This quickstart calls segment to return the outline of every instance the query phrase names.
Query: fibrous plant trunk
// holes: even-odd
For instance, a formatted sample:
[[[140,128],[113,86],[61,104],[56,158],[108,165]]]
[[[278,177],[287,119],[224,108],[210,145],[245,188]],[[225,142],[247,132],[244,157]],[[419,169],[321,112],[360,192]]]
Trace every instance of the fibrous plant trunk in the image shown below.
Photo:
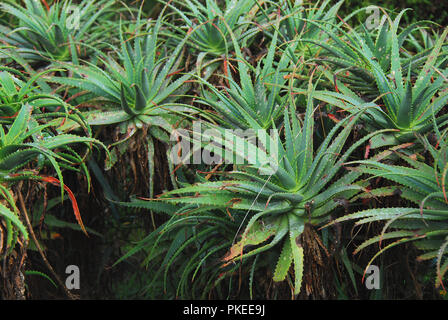
[[[14,250],[11,254],[4,256],[4,252],[1,253],[3,257],[0,267],[0,298],[3,300],[26,300],[25,289],[25,282],[24,269],[26,254],[24,247],[20,247],[18,250]],[[3,241],[4,229],[0,223],[0,241]]]
[[[304,270],[302,288],[300,295],[300,299],[311,299],[315,300],[326,299],[334,299],[335,295],[334,288],[332,288],[333,280],[332,278],[333,274],[332,267],[332,257],[323,244],[322,241],[312,225],[307,223],[303,233],[301,236],[301,242],[304,249]]]

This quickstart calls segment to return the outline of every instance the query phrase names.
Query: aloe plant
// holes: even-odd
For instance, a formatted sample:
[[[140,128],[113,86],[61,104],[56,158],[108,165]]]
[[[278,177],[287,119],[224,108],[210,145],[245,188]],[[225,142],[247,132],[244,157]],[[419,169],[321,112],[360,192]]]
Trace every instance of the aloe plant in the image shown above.
[[[448,149],[447,130],[442,135],[437,129],[438,143],[435,147],[431,145],[426,137],[421,138],[424,145],[429,152],[434,162],[433,167],[422,161],[423,157],[419,155],[410,156],[400,152],[396,153],[409,165],[391,165],[379,161],[392,152],[382,153],[372,159],[352,162],[350,163],[359,165],[351,170],[368,174],[372,177],[381,177],[392,182],[393,186],[382,188],[382,190],[370,190],[371,194],[384,195],[396,194],[396,190],[400,191],[401,197],[413,203],[416,207],[397,207],[368,209],[341,217],[332,223],[351,220],[358,220],[355,225],[359,225],[379,221],[387,221],[380,235],[367,240],[357,247],[354,253],[358,253],[368,246],[379,243],[380,249],[370,260],[369,265],[381,254],[393,247],[408,242],[413,242],[417,248],[424,252],[416,259],[421,260],[436,259],[437,277],[435,283],[437,287],[443,284],[443,279],[448,269],[448,201],[446,189],[446,181],[448,169]],[[392,239],[394,241],[382,247],[382,241]],[[369,197],[368,193],[364,197]]]
[[[65,67],[77,74],[80,78],[69,78],[53,77],[52,81],[73,86],[91,92],[98,101],[106,105],[101,112],[85,113],[90,125],[101,125],[119,123],[124,123],[138,127],[150,122],[152,116],[169,113],[164,104],[174,103],[180,94],[188,88],[186,82],[191,76],[187,74],[176,79],[176,74],[180,72],[178,68],[182,58],[181,52],[184,42],[180,43],[173,52],[158,52],[158,36],[162,21],[162,16],[153,28],[140,35],[127,39],[120,32],[121,48],[116,50],[118,54],[118,60],[104,54],[100,59],[104,63],[106,71],[91,63],[85,66],[73,66],[69,64],[64,64]]]
[[[254,69],[244,58],[239,44],[232,33],[232,40],[236,54],[237,61],[236,65],[237,77],[232,76],[231,60],[226,65],[224,80],[229,86],[220,90],[206,80],[199,78],[198,82],[203,85],[202,97],[198,97],[197,102],[213,108],[216,113],[216,121],[230,128],[253,129],[261,128],[268,129],[282,116],[282,110],[291,99],[287,92],[295,85],[294,78],[289,77],[291,67],[298,76],[303,69],[303,65],[298,67],[290,66],[294,58],[289,54],[295,50],[297,43],[293,43],[281,51],[277,50],[277,40],[278,34],[276,30],[265,58],[261,59]],[[278,62],[274,61],[279,54],[281,56]],[[239,78],[239,84],[236,79]]]
[[[233,49],[233,44],[231,39],[230,32],[234,33],[239,42],[246,41],[257,32],[255,27],[250,28],[250,19],[254,17],[258,10],[257,4],[252,0],[225,0],[221,8],[217,2],[212,0],[206,0],[204,4],[197,0],[187,0],[185,1],[169,1],[168,4],[182,19],[185,23],[187,29],[183,30],[174,25],[170,25],[182,34],[181,39],[187,34],[191,32],[188,43],[201,52],[215,56],[221,56],[226,54]],[[182,9],[176,7],[181,5]]]
[[[162,13],[154,27],[139,35],[126,39],[120,32],[121,47],[118,53],[118,60],[104,54],[100,59],[105,64],[105,70],[91,63],[85,66],[76,66],[64,63],[64,67],[74,72],[79,77],[52,77],[51,81],[71,86],[90,92],[93,98],[89,101],[101,104],[101,109],[82,112],[90,126],[118,125],[126,136],[123,140],[113,145],[115,146],[127,141],[141,129],[148,129],[146,136],[151,179],[150,194],[153,195],[154,152],[154,139],[169,143],[169,134],[178,122],[198,112],[193,106],[175,102],[189,87],[190,74],[177,76],[181,71],[179,66],[182,60],[182,51],[186,38],[172,52],[159,46],[158,38],[163,18]],[[77,127],[76,123],[67,121],[60,130],[71,130]]]
[[[368,96],[378,95],[375,86],[376,76],[373,71],[375,62],[384,73],[388,74],[399,65],[406,72],[409,68],[413,71],[424,64],[433,47],[422,49],[416,52],[407,51],[405,47],[408,43],[416,43],[412,35],[434,23],[425,20],[416,22],[404,28],[400,28],[400,20],[407,10],[402,10],[393,21],[389,15],[385,14],[385,17],[377,27],[370,30],[362,24],[355,28],[346,23],[335,25],[328,22],[317,23],[310,19],[309,23],[328,36],[328,41],[324,42],[308,38],[304,39],[305,42],[311,42],[325,50],[317,58],[339,68],[336,72],[336,76],[355,89]]]
[[[447,123],[447,115],[438,113],[446,106],[448,100],[446,80],[448,73],[446,52],[441,49],[445,45],[448,29],[446,29],[430,51],[418,57],[414,56],[405,63],[400,56],[399,50],[408,32],[411,32],[412,28],[403,31],[400,36],[396,36],[400,15],[395,20],[391,27],[393,32],[391,37],[390,54],[383,55],[382,51],[388,52],[384,44],[386,40],[378,40],[378,44],[384,43],[371,52],[370,48],[373,44],[355,35],[351,40],[363,49],[349,50],[364,62],[366,69],[374,79],[379,96],[369,103],[365,101],[366,97],[360,97],[352,91],[349,84],[344,84],[333,76],[331,80],[339,92],[324,91],[316,92],[316,98],[337,106],[349,112],[353,113],[366,106],[377,106],[368,110],[364,119],[369,129],[388,128],[395,129],[397,133],[378,136],[372,143],[372,148],[411,141],[415,140],[415,134],[424,134],[430,131],[433,126],[433,119],[440,127]],[[411,68],[413,64],[422,65],[420,59],[424,61],[424,65],[416,69]],[[385,103],[383,108],[376,103],[379,97]],[[375,57],[384,55],[381,59]],[[328,71],[326,77],[330,77]],[[338,43],[343,41],[338,39]],[[408,74],[404,78],[404,73]]]
[[[0,5],[1,10],[18,19],[20,25],[16,28],[0,25],[0,41],[10,46],[16,47],[15,52],[30,61],[47,61],[51,60],[64,61],[77,60],[78,55],[85,56],[87,46],[81,49],[81,45],[94,43],[99,33],[92,33],[91,29],[98,19],[113,2],[104,1],[84,0],[78,5],[69,0],[57,1],[50,6],[44,5],[41,1],[25,0],[23,6],[13,2],[5,2]]]
[[[197,53],[196,63],[197,73],[206,81],[221,65],[224,70],[229,56],[231,56],[234,49],[235,41],[242,47],[248,47],[256,35],[260,33],[260,27],[257,22],[260,10],[260,4],[251,0],[227,0],[220,2],[213,0],[207,0],[204,2],[196,0],[178,1],[166,1],[158,0],[167,4],[172,10],[174,14],[170,23],[167,23],[170,38],[181,40],[188,36],[187,43],[192,50],[188,50],[195,56]],[[179,26],[178,20],[184,21],[184,24]]]

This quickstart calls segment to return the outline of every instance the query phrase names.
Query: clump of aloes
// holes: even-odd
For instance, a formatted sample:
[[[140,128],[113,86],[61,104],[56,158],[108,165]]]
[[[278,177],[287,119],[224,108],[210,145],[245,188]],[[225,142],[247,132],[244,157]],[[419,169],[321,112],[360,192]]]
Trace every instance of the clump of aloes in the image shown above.
[[[331,212],[339,206],[341,198],[348,200],[362,190],[363,186],[352,184],[361,175],[356,172],[350,172],[335,180],[336,176],[341,172],[342,165],[353,151],[377,133],[365,136],[342,153],[343,147],[354,125],[361,115],[362,111],[339,122],[331,131],[315,153],[313,147],[314,117],[313,90],[310,84],[306,113],[302,123],[293,107],[285,107],[283,111],[284,142],[275,138],[281,135],[273,122],[271,136],[267,130],[258,128],[253,130],[255,139],[251,142],[234,133],[230,133],[224,129],[212,126],[200,136],[207,141],[214,141],[204,147],[210,152],[216,155],[232,154],[236,159],[245,159],[244,165],[234,165],[234,170],[221,172],[227,179],[210,182],[206,181],[167,192],[154,201],[185,206],[184,210],[177,210],[179,214],[195,215],[195,209],[221,210],[246,227],[238,242],[233,244],[228,253],[223,259],[224,265],[243,260],[269,250],[274,250],[280,254],[274,276],[275,281],[285,280],[291,265],[294,265],[295,281],[295,295],[300,292],[304,264],[304,243],[301,238],[307,224],[318,225],[327,220]]]

